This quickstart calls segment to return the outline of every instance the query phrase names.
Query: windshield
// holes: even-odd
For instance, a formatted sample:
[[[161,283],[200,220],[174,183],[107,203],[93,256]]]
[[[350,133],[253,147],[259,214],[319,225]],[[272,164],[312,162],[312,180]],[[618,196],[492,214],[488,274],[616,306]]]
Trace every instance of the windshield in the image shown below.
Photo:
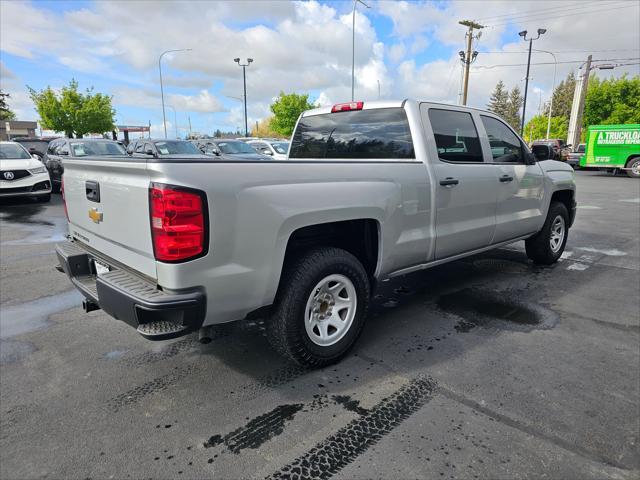
[[[218,142],[217,145],[222,152],[226,154],[254,154],[257,152],[251,146],[243,142],[237,141],[231,141],[227,142]]]
[[[0,144],[0,158],[5,159],[30,159],[31,155],[21,146],[17,144],[8,143]]]
[[[110,156],[125,155],[125,150],[122,145],[114,142],[106,141],[92,141],[90,142],[73,142],[70,144],[71,148],[72,156],[77,157],[90,156],[88,155],[97,156]]]
[[[193,154],[197,155],[201,155],[201,151],[195,146],[191,143],[186,141],[163,141],[161,142],[156,142],[155,145],[159,155]]]
[[[287,154],[289,147],[289,143],[287,142],[272,142],[271,145],[275,151],[279,154]]]

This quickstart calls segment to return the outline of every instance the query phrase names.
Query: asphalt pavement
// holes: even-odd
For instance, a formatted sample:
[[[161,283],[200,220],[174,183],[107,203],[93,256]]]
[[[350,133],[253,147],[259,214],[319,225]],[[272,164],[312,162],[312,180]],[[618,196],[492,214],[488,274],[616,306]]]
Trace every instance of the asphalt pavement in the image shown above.
[[[86,314],[80,308],[81,299],[65,276],[55,270],[54,244],[64,238],[66,224],[59,194],[48,205],[13,201],[0,204],[0,478],[318,478],[322,479],[487,478],[638,479],[640,468],[640,181],[598,172],[577,172],[579,210],[562,260],[552,267],[536,267],[527,260],[522,243],[386,282],[379,291],[365,330],[352,353],[338,365],[311,372],[285,362],[268,347],[261,321],[236,323],[218,328],[210,345],[200,345],[195,335],[164,342],[147,342],[131,328],[99,311]]]

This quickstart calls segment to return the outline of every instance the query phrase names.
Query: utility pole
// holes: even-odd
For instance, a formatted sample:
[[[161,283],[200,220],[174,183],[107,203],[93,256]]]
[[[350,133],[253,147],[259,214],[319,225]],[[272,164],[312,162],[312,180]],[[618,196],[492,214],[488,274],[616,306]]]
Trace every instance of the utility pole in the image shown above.
[[[576,82],[576,87],[574,94],[569,125],[567,144],[571,145],[574,150],[580,142],[582,118],[584,110],[584,106],[590,73],[591,69],[592,55],[589,55],[585,64],[585,69],[581,79]]]
[[[472,52],[472,40],[480,38],[481,32],[478,32],[478,35],[474,36],[472,31],[475,29],[481,30],[484,26],[476,22],[469,20],[458,21],[458,23],[469,28],[466,34],[467,42],[467,47],[466,54],[464,54],[464,59],[461,58],[465,66],[462,106],[467,104],[468,91],[469,73],[471,63],[475,60],[478,54],[477,52]]]
[[[361,3],[363,5],[367,8],[371,8],[361,0],[353,0],[352,25],[352,74],[351,97],[351,101],[354,101],[355,77],[355,19],[356,9],[357,3]]]

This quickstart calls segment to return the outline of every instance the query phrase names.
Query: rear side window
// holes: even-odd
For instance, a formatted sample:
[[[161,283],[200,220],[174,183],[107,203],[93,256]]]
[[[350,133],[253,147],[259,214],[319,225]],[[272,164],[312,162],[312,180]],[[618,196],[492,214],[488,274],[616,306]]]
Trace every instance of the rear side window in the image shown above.
[[[429,109],[429,118],[434,134],[439,158],[445,161],[465,163],[474,162],[483,162],[483,157],[481,147],[476,128],[470,113],[465,112],[437,109]]]
[[[505,162],[514,163],[523,162],[524,159],[522,146],[517,136],[502,122],[492,117],[482,115],[481,118],[487,134],[491,150],[493,160],[500,163]]]
[[[289,158],[365,159],[414,159],[415,155],[408,121],[404,109],[400,108],[378,109],[351,111],[317,115],[301,118],[293,136]]]

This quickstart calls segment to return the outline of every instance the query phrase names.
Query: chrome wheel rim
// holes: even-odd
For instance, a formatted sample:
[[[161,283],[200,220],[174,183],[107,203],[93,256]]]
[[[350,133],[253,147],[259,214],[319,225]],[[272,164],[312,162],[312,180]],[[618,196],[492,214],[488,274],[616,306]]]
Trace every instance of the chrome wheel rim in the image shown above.
[[[560,249],[563,243],[564,238],[565,234],[565,222],[562,216],[558,215],[554,220],[551,228],[550,245],[552,252],[557,253]]]
[[[636,176],[640,176],[640,160],[637,160],[633,162],[631,166],[632,173]]]
[[[332,274],[321,280],[311,291],[305,309],[305,327],[307,334],[313,343],[320,346],[330,346],[341,340],[349,330],[355,317],[357,306],[357,297],[355,287],[349,278],[340,274]]]

